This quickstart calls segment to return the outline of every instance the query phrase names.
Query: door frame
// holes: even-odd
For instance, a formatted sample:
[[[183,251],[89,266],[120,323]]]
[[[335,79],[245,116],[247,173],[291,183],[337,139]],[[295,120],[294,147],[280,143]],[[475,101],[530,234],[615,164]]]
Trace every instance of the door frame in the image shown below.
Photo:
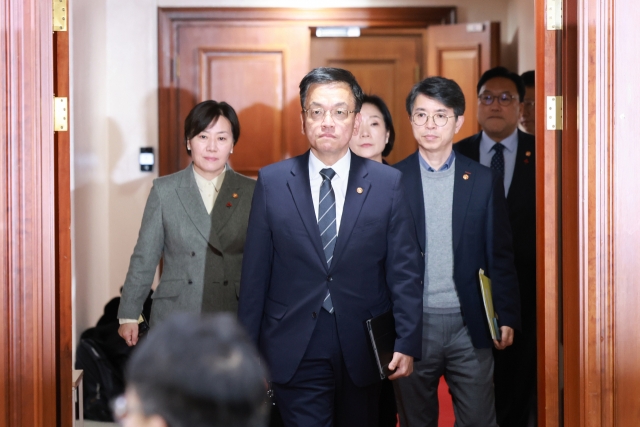
[[[438,25],[456,22],[456,7],[403,7],[399,8],[363,8],[313,9],[263,8],[158,8],[158,40],[159,132],[158,163],[159,175],[162,176],[179,170],[179,158],[174,151],[177,147],[182,150],[182,145],[175,142],[183,140],[180,132],[182,125],[179,121],[176,105],[178,97],[178,90],[174,77],[177,64],[176,42],[177,31],[181,25],[189,25],[193,20],[219,22],[225,25],[241,25],[249,23],[271,26],[295,25],[310,28],[325,26],[355,26],[369,28],[425,28],[430,25]]]
[[[0,63],[0,126],[2,155],[0,161],[0,271],[2,287],[0,294],[0,345],[5,351],[0,352],[0,424],[21,427],[67,426],[72,424],[71,361],[71,319],[70,160],[68,132],[54,136],[53,109],[53,96],[68,96],[68,34],[52,33],[52,3],[36,0],[6,0],[0,10],[0,20],[4,30],[0,35],[0,48],[7,60]]]

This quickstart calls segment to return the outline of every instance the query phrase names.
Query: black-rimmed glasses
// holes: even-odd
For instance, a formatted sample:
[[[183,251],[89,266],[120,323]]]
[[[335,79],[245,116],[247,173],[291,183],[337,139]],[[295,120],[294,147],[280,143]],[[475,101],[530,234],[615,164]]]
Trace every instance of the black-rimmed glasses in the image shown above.
[[[412,123],[417,126],[421,126],[425,125],[428,121],[429,117],[432,117],[434,124],[439,127],[443,127],[448,123],[448,118],[455,117],[455,115],[451,116],[447,116],[446,114],[442,113],[436,113],[430,116],[424,112],[418,111],[413,114],[411,119]]]
[[[497,99],[499,104],[503,106],[507,106],[511,104],[513,100],[517,98],[517,96],[506,92],[499,95],[486,94],[482,94],[478,96],[478,98],[482,104],[487,105],[491,105]]]
[[[344,121],[348,118],[350,113],[358,113],[354,110],[349,110],[346,108],[335,108],[330,110],[326,110],[322,108],[317,107],[302,110],[309,119],[315,122],[322,121],[326,115],[327,111],[330,112],[331,118],[335,121]]]

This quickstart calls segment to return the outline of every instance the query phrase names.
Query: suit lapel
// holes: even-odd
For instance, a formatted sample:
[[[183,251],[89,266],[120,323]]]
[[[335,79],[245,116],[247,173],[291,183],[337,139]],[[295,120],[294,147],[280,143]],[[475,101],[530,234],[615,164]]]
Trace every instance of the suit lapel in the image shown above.
[[[243,195],[241,190],[238,186],[237,174],[227,166],[224,179],[211,213],[211,221],[216,232],[219,233],[232,216],[239,203],[240,199]]]
[[[325,256],[323,250],[312,198],[309,177],[309,151],[303,155],[297,157],[291,172],[291,176],[288,177],[287,184],[301,219],[310,237],[314,247],[323,264],[326,268]]]
[[[371,184],[366,178],[368,173],[364,159],[357,156],[352,153],[348,184],[341,219],[340,227],[338,231],[338,235],[331,265],[334,266],[338,263],[356,223],[363,205],[368,195]]]
[[[480,160],[480,144],[482,135],[482,131],[481,133],[476,134],[470,144],[470,150],[467,156],[468,157],[477,162],[481,161]]]
[[[207,242],[214,248],[221,252],[222,248],[217,233],[212,229],[211,216],[208,214],[193,175],[193,166],[191,165],[184,170],[180,185],[176,190],[181,203],[187,214],[196,228]]]
[[[533,154],[531,151],[529,156],[526,155],[528,148],[522,139],[522,132],[518,129],[518,143],[513,175],[507,197],[508,204],[511,204],[514,200],[518,198],[521,193],[519,189],[522,188],[525,178],[526,168],[531,168],[533,171]]]
[[[409,161],[409,168],[403,171],[406,188],[406,196],[409,202],[410,208],[416,223],[416,230],[418,239],[422,252],[425,252],[426,241],[424,195],[423,191],[419,155],[417,150],[411,157]]]
[[[452,232],[454,252],[455,253],[460,240],[468,206],[475,180],[475,175],[472,170],[470,163],[461,156],[456,156],[455,161],[455,174],[454,181],[453,204]]]

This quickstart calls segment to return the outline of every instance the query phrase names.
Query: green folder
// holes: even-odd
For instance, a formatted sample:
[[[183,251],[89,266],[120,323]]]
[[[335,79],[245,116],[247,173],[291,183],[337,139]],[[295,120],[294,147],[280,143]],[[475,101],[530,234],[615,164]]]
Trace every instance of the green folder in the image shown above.
[[[480,288],[483,300],[484,309],[486,314],[490,332],[492,339],[500,341],[501,339],[501,333],[498,324],[498,316],[494,310],[491,285],[491,279],[486,276],[483,269],[479,269]]]

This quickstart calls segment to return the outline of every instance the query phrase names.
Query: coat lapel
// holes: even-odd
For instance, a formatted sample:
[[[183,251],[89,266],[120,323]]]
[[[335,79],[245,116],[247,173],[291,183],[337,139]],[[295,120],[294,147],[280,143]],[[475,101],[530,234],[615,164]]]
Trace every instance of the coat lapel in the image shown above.
[[[357,156],[352,153],[349,177],[343,210],[341,218],[341,222],[331,265],[335,266],[339,261],[359,216],[360,212],[369,192],[371,184],[366,178],[368,173],[364,159]]]
[[[468,161],[461,156],[456,156],[455,161],[455,174],[454,181],[452,231],[454,254],[457,249],[461,236],[466,215],[475,180],[475,175],[472,170],[469,159]]]
[[[419,156],[419,152],[417,150],[410,158],[410,167],[403,171],[406,188],[406,196],[409,202],[410,208],[416,223],[416,230],[418,239],[422,252],[425,252],[426,240],[424,196],[423,190]]]
[[[326,268],[325,256],[323,250],[312,198],[309,177],[309,150],[304,155],[298,156],[291,170],[291,176],[288,177],[287,184],[301,219],[310,237],[314,247],[323,264]]]
[[[507,200],[510,204],[521,195],[521,189],[525,181],[526,168],[533,170],[534,166],[533,160],[533,154],[523,141],[522,135],[522,131],[518,130],[518,143],[513,175],[509,190],[507,197]],[[527,156],[527,151],[529,151],[529,156]]]
[[[211,216],[208,214],[193,175],[193,166],[191,165],[184,170],[180,185],[176,190],[181,203],[187,214],[196,228],[207,242],[214,248],[220,252],[222,249],[217,233],[212,229]]]
[[[241,197],[243,197],[242,190],[238,185],[237,174],[227,166],[227,170],[220,190],[213,207],[211,214],[211,221],[216,232],[219,233],[230,219],[238,205]]]

